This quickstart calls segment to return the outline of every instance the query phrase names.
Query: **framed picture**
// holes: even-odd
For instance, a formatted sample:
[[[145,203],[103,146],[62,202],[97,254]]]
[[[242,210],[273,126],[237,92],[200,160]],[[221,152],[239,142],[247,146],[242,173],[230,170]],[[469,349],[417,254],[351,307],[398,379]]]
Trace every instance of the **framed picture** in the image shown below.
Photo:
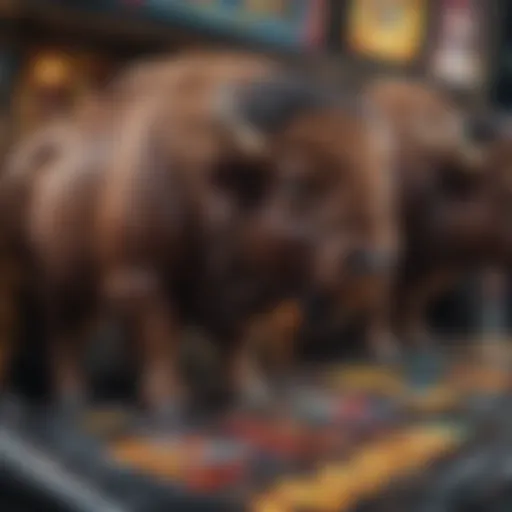
[[[428,2],[424,0],[353,0],[350,5],[347,20],[347,42],[350,50],[362,56],[375,60],[385,61],[395,64],[409,64],[417,58],[422,50],[426,32],[428,9]]]

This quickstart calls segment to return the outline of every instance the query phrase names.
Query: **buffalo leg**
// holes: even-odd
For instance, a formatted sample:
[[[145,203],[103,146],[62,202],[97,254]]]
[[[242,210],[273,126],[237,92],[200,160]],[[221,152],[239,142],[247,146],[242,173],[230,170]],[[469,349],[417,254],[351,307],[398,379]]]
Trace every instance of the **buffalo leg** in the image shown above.
[[[295,343],[302,319],[300,307],[295,301],[288,301],[280,304],[269,313],[257,318],[252,326],[251,334],[256,346],[256,351],[261,352],[269,366],[272,373],[278,380],[289,375],[295,359],[296,351],[296,345]]]
[[[22,292],[22,284],[19,278],[20,270],[16,265],[2,262],[7,269],[3,271],[8,275],[3,275],[1,280],[0,295],[0,330],[2,337],[0,344],[0,396],[7,391],[10,384],[9,380],[18,343],[19,327],[22,315],[21,313],[23,304],[20,299]]]
[[[85,344],[85,339],[88,333],[84,326],[80,326],[75,333],[73,330],[66,330],[53,335],[51,343],[52,349],[50,353],[52,360],[51,366],[53,375],[54,387],[57,397],[58,402],[65,408],[69,408],[73,409],[84,404],[86,395],[85,380],[81,366],[83,351]]]
[[[242,338],[242,342],[231,352],[229,360],[229,374],[236,396],[251,404],[257,404],[266,402],[269,398],[269,393],[267,383],[260,366],[258,364],[257,360],[248,340]]]
[[[181,399],[184,391],[178,374],[177,363],[178,359],[177,348],[177,330],[176,321],[173,309],[158,293],[147,298],[146,302],[139,311],[135,312],[136,329],[141,346],[142,364],[140,387],[141,398],[144,404],[151,410],[157,412],[164,412],[172,405],[174,400]]]
[[[112,271],[106,279],[105,293],[107,299],[116,312],[124,317],[135,331],[136,341],[139,347],[142,366],[140,376],[139,392],[142,403],[153,412],[160,414],[170,412],[175,400],[180,398],[183,391],[176,367],[177,359],[178,326],[174,308],[171,301],[162,289],[160,281],[153,271],[142,268],[128,268],[118,271]]]
[[[16,318],[16,314],[12,302],[15,300],[11,297],[5,301],[2,309],[3,317],[1,322],[2,326],[1,330],[3,334],[3,340],[0,344],[0,393],[5,390],[8,384],[8,379],[13,353],[13,345],[14,327]]]
[[[426,310],[432,300],[448,289],[454,284],[457,276],[453,272],[443,271],[431,273],[422,278],[412,282],[406,289],[401,298],[401,307],[399,322],[401,326],[401,331],[406,340],[416,346],[425,346],[430,344],[431,338],[426,321]]]
[[[237,328],[228,321],[225,326],[217,324],[212,330],[216,344],[219,349],[220,368],[223,373],[221,377],[224,385],[223,391],[229,396],[245,404],[256,405],[268,402],[269,395],[267,383],[258,360],[251,333],[255,323],[251,320]]]
[[[54,391],[59,404],[66,409],[74,409],[83,405],[86,398],[86,390],[85,377],[82,367],[84,347],[89,338],[92,316],[91,311],[80,295],[56,292],[46,295],[45,303],[46,315],[50,362]]]
[[[367,310],[366,323],[364,331],[364,335],[366,347],[371,356],[380,361],[386,363],[395,362],[400,354],[400,346],[392,328],[393,295],[392,291],[394,284],[392,277],[374,284],[374,291]]]
[[[398,357],[400,353],[400,349],[398,341],[391,328],[391,318],[389,309],[387,307],[382,310],[376,311],[371,313],[365,333],[366,337],[366,343],[370,352],[378,361],[387,362],[394,362]]]
[[[296,355],[296,342],[302,319],[302,313],[299,305],[295,302],[285,302],[278,307],[272,312],[271,319],[271,326],[274,330],[276,336],[273,356],[274,371],[279,375],[289,374],[292,368]]]

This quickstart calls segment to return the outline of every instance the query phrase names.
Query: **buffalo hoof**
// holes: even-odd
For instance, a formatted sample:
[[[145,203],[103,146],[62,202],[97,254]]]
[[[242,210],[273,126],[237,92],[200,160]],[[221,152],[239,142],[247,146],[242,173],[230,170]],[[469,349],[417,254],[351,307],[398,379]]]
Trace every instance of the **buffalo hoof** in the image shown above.
[[[270,408],[274,402],[274,396],[269,385],[263,379],[254,379],[247,383],[240,392],[239,399],[240,404],[243,408],[260,410]]]
[[[403,354],[400,348],[398,343],[394,340],[387,340],[382,342],[375,344],[373,351],[374,357],[378,363],[386,366],[390,366],[401,365],[403,358]]]
[[[435,340],[433,335],[428,332],[422,332],[419,334],[417,334],[411,337],[410,341],[410,345],[416,349],[417,351],[433,352],[435,344]]]
[[[181,402],[175,401],[168,401],[166,403],[152,409],[139,420],[137,420],[137,430],[141,430],[145,433],[154,435],[165,434],[180,428],[184,422],[184,410]]]
[[[274,399],[280,402],[287,401],[292,397],[293,397],[297,390],[301,387],[303,383],[301,379],[294,375],[290,373],[286,373],[275,377],[272,380],[273,385],[272,389],[275,390],[275,395]]]

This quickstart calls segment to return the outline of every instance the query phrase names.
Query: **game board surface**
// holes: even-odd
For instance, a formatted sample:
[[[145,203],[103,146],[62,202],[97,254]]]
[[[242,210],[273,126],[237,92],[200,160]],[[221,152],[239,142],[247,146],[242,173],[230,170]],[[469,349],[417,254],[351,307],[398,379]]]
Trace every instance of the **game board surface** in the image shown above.
[[[482,358],[457,356],[457,365],[435,357],[421,357],[393,370],[366,365],[347,365],[315,370],[283,400],[264,411],[231,411],[210,424],[178,429],[158,436],[122,429],[113,435],[111,425],[122,420],[114,414],[103,416],[103,427],[98,415],[89,418],[89,429],[103,430],[112,458],[121,464],[198,494],[220,497],[245,509],[261,512],[318,511],[354,510],[362,503],[376,499],[390,489],[427,472],[434,464],[460,452],[475,434],[486,413],[482,411],[491,400],[507,394],[511,382],[509,372],[493,363],[483,364]]]

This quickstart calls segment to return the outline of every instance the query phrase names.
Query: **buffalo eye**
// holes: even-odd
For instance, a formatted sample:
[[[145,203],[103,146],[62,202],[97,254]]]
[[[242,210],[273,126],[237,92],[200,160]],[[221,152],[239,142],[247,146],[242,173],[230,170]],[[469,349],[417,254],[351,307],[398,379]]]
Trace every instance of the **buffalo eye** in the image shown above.
[[[213,183],[216,188],[226,193],[243,209],[251,209],[257,207],[263,199],[268,189],[270,180],[270,176],[265,167],[247,164],[243,165],[229,162],[217,167],[213,175]]]

